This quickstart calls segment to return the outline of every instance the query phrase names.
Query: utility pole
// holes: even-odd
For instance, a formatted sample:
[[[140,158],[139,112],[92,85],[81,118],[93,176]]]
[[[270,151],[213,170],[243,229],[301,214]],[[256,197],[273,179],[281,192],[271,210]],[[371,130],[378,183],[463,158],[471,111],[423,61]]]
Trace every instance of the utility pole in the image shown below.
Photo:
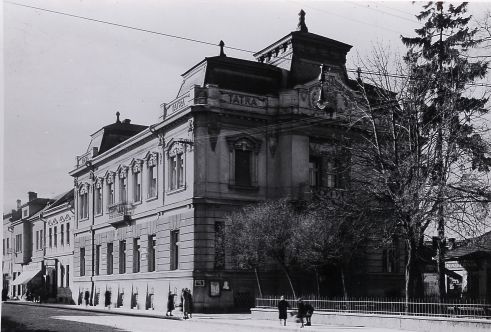
[[[90,228],[91,234],[91,255],[92,259],[91,266],[91,283],[90,302],[90,306],[94,306],[94,296],[95,286],[94,282],[95,268],[95,251],[94,253],[95,245],[94,241],[95,239],[95,231],[94,227],[95,221],[95,179],[94,168],[92,162],[88,161],[87,160],[86,165],[90,171],[90,175],[92,191],[92,220]]]

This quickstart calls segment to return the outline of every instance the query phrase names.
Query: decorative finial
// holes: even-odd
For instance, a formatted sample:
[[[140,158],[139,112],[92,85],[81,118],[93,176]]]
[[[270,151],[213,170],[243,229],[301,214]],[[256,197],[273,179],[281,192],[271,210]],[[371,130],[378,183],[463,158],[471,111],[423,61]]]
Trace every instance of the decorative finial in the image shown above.
[[[225,44],[222,39],[219,44],[220,48],[220,56],[226,56],[226,54],[224,52],[224,46]]]
[[[304,32],[308,32],[308,29],[305,23],[305,14],[306,14],[304,10],[302,8],[301,10],[298,15],[299,15],[299,22],[297,26],[297,31]]]
[[[118,110],[116,113],[117,119],[116,123],[121,123],[120,118],[119,120],[120,114],[120,113]]]

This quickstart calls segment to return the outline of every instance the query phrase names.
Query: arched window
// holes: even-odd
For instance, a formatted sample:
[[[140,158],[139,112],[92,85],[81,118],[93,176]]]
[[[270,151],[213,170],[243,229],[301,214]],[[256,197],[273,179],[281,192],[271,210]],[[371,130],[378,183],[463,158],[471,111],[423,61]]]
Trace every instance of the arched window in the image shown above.
[[[78,208],[79,212],[79,218],[83,220],[84,219],[88,219],[88,189],[89,185],[87,183],[83,183],[79,188],[79,204]]]
[[[258,156],[261,145],[261,141],[247,135],[234,135],[226,138],[229,146],[230,156],[230,163],[229,184],[239,189],[242,188],[258,187],[257,170]]]
[[[133,161],[131,169],[132,170],[132,174],[133,202],[137,203],[141,202],[142,177],[142,174],[141,169],[143,161],[138,159]]]

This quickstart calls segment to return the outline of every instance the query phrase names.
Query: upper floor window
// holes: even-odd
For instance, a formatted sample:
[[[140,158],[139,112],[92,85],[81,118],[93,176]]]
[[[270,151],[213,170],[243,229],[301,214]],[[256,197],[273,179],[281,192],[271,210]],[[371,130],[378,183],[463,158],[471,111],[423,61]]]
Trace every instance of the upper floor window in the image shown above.
[[[127,185],[127,169],[128,168],[124,167],[120,169],[119,176],[119,198],[121,203],[126,203],[127,201],[127,194],[128,190]]]
[[[110,206],[114,204],[115,203],[115,199],[114,180],[114,174],[113,172],[109,172],[106,176],[107,196],[107,205]]]
[[[319,158],[315,157],[310,157],[309,164],[309,183],[312,188],[317,188],[321,185],[322,181],[321,176],[321,163]]]
[[[40,249],[39,248],[39,231],[36,231],[36,250]],[[4,253],[5,251],[5,239],[4,241]]]
[[[261,143],[260,141],[252,137],[241,135],[235,135],[233,136],[227,137],[227,142],[229,146],[230,154],[230,171],[229,176],[231,185],[242,187],[253,187],[257,186],[257,165],[258,159],[257,157],[260,149]]]
[[[67,223],[66,226],[66,244],[69,245],[70,243],[70,223]]]
[[[82,184],[79,190],[79,215],[80,219],[84,219],[88,218],[88,184]]]
[[[102,214],[103,198],[103,181],[102,179],[98,179],[95,185],[95,214],[98,215]]]
[[[54,226],[54,246],[56,249],[57,245],[57,226]]]
[[[113,244],[114,243],[111,242],[107,243],[107,254],[106,252],[107,258],[107,274],[110,275],[113,273]]]
[[[157,197],[157,154],[155,153],[150,153],[147,159],[148,186],[147,198],[150,198]]]
[[[52,228],[49,228],[49,248],[52,248]]]
[[[64,246],[64,224],[61,224],[60,227],[60,242],[61,246]]]
[[[132,167],[132,174],[133,198],[133,202],[141,202],[141,185],[142,181],[141,176],[141,160],[135,160]]]
[[[168,171],[169,179],[169,190],[174,190],[185,187],[185,153],[186,149],[184,144],[179,142],[174,142],[170,144],[167,152],[168,156],[169,172]]]

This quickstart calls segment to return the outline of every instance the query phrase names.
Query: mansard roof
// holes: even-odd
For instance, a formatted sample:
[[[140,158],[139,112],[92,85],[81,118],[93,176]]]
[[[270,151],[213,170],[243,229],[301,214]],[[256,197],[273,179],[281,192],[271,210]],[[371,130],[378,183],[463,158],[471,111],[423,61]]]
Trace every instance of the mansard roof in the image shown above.
[[[222,89],[227,89],[257,94],[277,94],[282,85],[283,74],[281,69],[275,66],[248,60],[224,56],[217,56],[206,58],[183,74],[183,82],[178,93],[178,97],[195,85],[204,86],[208,84],[218,85]]]

